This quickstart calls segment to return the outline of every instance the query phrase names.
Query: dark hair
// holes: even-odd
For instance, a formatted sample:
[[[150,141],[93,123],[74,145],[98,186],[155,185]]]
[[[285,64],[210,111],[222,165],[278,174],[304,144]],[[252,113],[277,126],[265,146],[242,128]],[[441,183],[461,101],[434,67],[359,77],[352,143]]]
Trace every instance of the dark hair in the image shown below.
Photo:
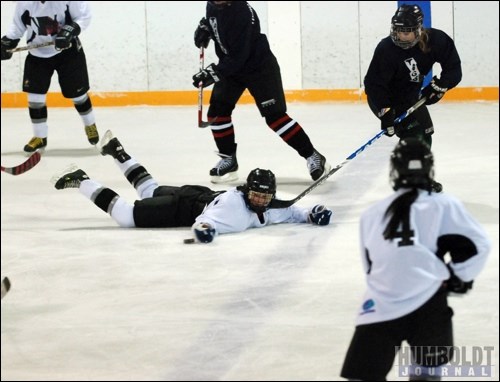
[[[414,188],[409,191],[404,193],[394,200],[389,206],[386,211],[384,215],[384,219],[389,218],[389,221],[383,233],[384,239],[388,240],[392,240],[397,237],[397,231],[401,224],[409,224],[411,206],[417,198],[419,194],[417,188]]]

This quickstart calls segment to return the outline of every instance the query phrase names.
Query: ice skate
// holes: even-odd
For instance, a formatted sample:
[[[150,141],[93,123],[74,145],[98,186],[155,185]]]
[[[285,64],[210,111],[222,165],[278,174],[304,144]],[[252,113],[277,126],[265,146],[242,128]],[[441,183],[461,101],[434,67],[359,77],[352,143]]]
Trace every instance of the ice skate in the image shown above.
[[[311,176],[314,182],[330,171],[331,167],[326,161],[326,158],[321,154],[318,151],[314,150],[313,154],[307,158],[307,166]]]
[[[112,132],[109,129],[104,135],[101,141],[100,146],[100,151],[103,156],[109,155],[123,163],[131,157],[125,152],[123,147],[117,138],[113,136]]]
[[[99,136],[97,128],[95,122],[94,124],[87,126],[85,126],[85,132],[87,136],[89,143],[93,144],[91,145],[96,145],[99,141]]]
[[[47,138],[45,138],[33,137],[24,147],[24,152],[27,154],[31,154],[36,151],[44,152],[42,151],[44,151],[47,144]]]
[[[69,188],[79,188],[82,181],[90,179],[84,171],[80,169],[74,164],[72,164],[58,175],[52,176],[51,182],[54,184],[55,188],[59,190]]]
[[[233,154],[229,155],[218,153],[221,158],[217,164],[210,170],[211,182],[214,183],[225,183],[239,179],[237,173],[238,165],[235,151]]]

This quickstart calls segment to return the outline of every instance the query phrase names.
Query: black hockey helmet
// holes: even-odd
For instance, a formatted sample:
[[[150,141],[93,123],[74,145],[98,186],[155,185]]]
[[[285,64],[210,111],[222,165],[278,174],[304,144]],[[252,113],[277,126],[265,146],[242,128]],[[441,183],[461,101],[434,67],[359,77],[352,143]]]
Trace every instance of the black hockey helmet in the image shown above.
[[[404,49],[408,49],[416,45],[420,39],[424,16],[420,7],[415,4],[404,4],[399,7],[391,21],[391,30],[390,35],[394,44]],[[414,32],[415,36],[415,39],[411,41],[403,41],[398,38],[398,32]]]
[[[418,188],[430,191],[434,176],[434,158],[429,146],[424,142],[417,138],[410,137],[403,139],[397,144],[392,153],[390,160],[390,181],[394,191],[403,188]]]
[[[275,175],[269,170],[256,168],[249,173],[246,184],[239,189],[243,192],[248,207],[253,211],[259,213],[266,211],[270,203],[275,196],[276,190],[276,182]]]

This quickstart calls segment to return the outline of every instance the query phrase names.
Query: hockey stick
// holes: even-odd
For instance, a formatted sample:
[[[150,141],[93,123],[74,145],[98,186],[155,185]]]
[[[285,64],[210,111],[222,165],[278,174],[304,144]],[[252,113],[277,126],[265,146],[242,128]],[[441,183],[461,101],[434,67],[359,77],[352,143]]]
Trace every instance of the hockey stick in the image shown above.
[[[203,108],[203,83],[201,80],[198,85],[198,127],[200,128],[204,128],[210,126],[210,123],[202,120]],[[202,46],[200,48],[199,59],[200,73],[204,68],[204,47]]]
[[[41,159],[41,154],[37,151],[33,154],[26,160],[22,163],[16,166],[12,167],[7,167],[1,166],[1,171],[4,172],[8,173],[12,175],[19,175],[29,170],[39,163]]]
[[[204,121],[202,120],[203,110],[203,83],[201,80],[198,85],[198,127],[201,128],[205,128],[210,126],[217,118],[217,117],[212,119],[211,121]],[[200,53],[199,57],[200,63],[200,72],[205,69],[204,68],[204,50],[203,46],[201,47],[200,48]]]
[[[300,194],[292,200],[285,200],[273,199],[270,205],[270,208],[287,208],[291,206],[308,194],[313,190],[323,183],[332,175],[339,170],[346,164],[353,159],[367,147],[377,140],[385,133],[382,129],[373,137],[351,154],[341,163],[332,169],[326,174],[319,179],[306,189]],[[395,119],[395,123],[399,123],[407,117],[426,102],[426,98],[424,97],[416,103],[397,118]]]
[[[20,47],[8,50],[7,51],[8,53],[12,53],[29,50],[44,47],[53,45],[56,44],[52,41],[53,42],[48,42],[37,44]]]
[[[8,277],[4,277],[1,284],[1,299],[3,299],[11,287],[11,283]]]

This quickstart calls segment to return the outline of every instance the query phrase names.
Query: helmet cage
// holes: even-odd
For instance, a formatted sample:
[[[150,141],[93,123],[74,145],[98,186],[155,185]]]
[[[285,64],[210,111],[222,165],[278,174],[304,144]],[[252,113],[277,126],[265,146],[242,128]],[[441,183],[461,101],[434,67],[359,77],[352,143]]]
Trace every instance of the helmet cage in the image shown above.
[[[275,196],[276,190],[276,183],[274,174],[269,170],[255,169],[248,175],[246,184],[243,188],[244,197],[248,208],[257,213],[261,213],[267,210],[272,200]]]
[[[419,6],[415,5],[402,5],[397,10],[391,21],[391,26],[390,35],[394,44],[403,49],[409,49],[416,45],[419,41],[421,36],[423,19],[423,14]],[[414,32],[414,39],[411,41],[405,41],[400,39],[398,35],[399,32],[408,33]]]

